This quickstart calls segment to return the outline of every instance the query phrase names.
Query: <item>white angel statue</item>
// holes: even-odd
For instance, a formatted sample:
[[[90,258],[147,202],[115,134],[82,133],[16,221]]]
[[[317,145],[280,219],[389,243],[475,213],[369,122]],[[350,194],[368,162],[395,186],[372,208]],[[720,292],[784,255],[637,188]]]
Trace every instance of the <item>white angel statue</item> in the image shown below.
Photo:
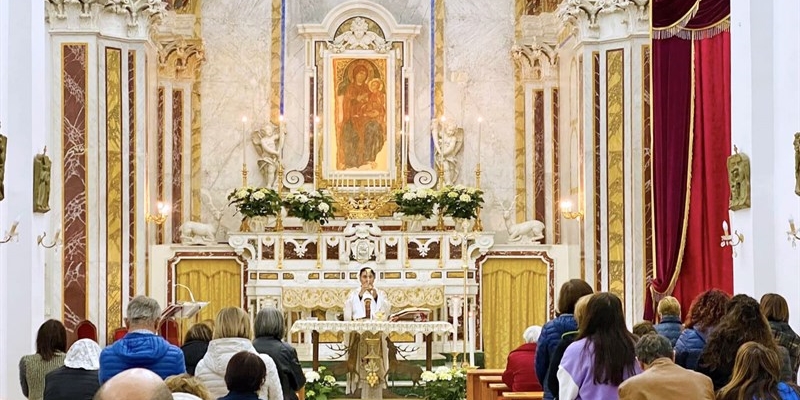
[[[252,140],[259,156],[258,163],[259,170],[262,174],[265,180],[265,187],[276,189],[277,178],[278,180],[277,172],[282,162],[282,151],[285,139],[285,132],[269,122],[265,128],[257,130],[252,133]]]
[[[463,147],[463,143],[464,129],[451,124],[434,121],[431,131],[433,138],[436,155],[435,159],[438,166],[442,167],[444,179],[446,185],[453,185],[458,178],[459,172],[459,167],[458,156]]]

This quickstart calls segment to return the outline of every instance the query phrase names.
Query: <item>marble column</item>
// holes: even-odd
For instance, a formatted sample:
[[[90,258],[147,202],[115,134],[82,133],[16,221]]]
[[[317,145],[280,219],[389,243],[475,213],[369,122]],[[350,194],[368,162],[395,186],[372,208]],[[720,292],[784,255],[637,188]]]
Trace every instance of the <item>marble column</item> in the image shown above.
[[[145,194],[146,144],[148,105],[154,95],[146,88],[148,64],[155,61],[155,53],[148,42],[151,27],[164,13],[165,4],[159,0],[136,1],[126,0],[73,2],[65,0],[47,2],[47,18],[50,37],[49,76],[54,77],[50,85],[51,99],[50,139],[53,151],[53,206],[49,216],[55,225],[62,227],[64,234],[63,251],[48,255],[48,262],[62,267],[47,271],[48,296],[46,300],[55,317],[64,320],[71,339],[75,339],[74,328],[83,319],[96,325],[101,345],[123,324],[123,311],[130,296],[145,293],[145,216],[148,212]]]
[[[39,326],[45,319],[46,310],[44,298],[45,250],[37,245],[36,237],[46,230],[52,236],[54,229],[48,223],[49,214],[33,213],[32,187],[33,183],[33,157],[48,145],[47,134],[50,128],[45,117],[48,112],[48,90],[46,82],[47,48],[44,24],[44,2],[30,1],[2,1],[0,5],[0,121],[2,125],[0,132],[8,138],[5,165],[4,198],[0,204],[0,240],[4,237],[14,221],[18,219],[17,236],[7,243],[0,244],[0,398],[22,398],[17,367],[21,356],[35,352],[35,337]],[[51,195],[51,208],[56,197]]]
[[[649,176],[647,166],[649,131],[648,73],[649,45],[648,0],[638,0],[629,2],[615,1],[581,0],[563,3],[558,12],[563,21],[575,26],[574,38],[566,40],[565,52],[572,53],[579,68],[582,116],[581,131],[582,154],[578,157],[583,189],[571,198],[572,203],[580,205],[583,240],[583,277],[598,290],[609,291],[622,298],[629,321],[633,323],[643,311],[645,279],[649,252],[645,234],[648,230],[647,210],[650,199],[645,193]],[[570,239],[575,241],[575,226],[570,225]]]
[[[737,230],[745,236],[745,241],[736,248],[737,255],[734,259],[734,291],[760,297],[763,293],[776,292],[786,297],[792,311],[791,322],[797,327],[800,322],[797,312],[800,308],[800,296],[796,289],[800,282],[800,252],[787,241],[788,218],[800,216],[800,202],[795,192],[795,153],[792,145],[795,133],[800,132],[800,115],[797,111],[800,103],[800,76],[797,72],[797,66],[800,62],[800,40],[795,29],[800,22],[800,4],[793,2],[774,2],[764,3],[751,0],[731,2],[731,87],[732,143],[751,158],[751,208],[731,213],[731,230]]]

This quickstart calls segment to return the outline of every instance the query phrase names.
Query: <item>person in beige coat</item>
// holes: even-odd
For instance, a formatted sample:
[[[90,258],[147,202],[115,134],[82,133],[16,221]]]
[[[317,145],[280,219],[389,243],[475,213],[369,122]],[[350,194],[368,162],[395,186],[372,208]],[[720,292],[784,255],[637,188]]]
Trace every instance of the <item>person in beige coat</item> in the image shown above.
[[[674,352],[670,340],[663,336],[651,333],[641,337],[635,347],[637,358],[644,372],[625,381],[619,386],[619,400],[673,400],[677,399],[714,400],[715,396],[711,379],[704,375],[693,371],[687,370],[674,363]]]

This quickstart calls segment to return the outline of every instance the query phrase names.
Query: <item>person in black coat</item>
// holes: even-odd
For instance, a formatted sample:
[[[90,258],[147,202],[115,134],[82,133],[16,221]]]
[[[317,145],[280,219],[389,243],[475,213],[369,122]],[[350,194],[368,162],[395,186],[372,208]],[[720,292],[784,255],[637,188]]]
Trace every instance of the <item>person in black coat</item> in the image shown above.
[[[202,360],[206,353],[210,342],[212,338],[212,331],[210,327],[204,323],[197,323],[190,328],[185,335],[184,344],[181,348],[184,355],[187,374],[194,376],[196,367],[200,360]]]
[[[296,392],[305,385],[305,377],[295,349],[288,344],[282,341],[285,333],[285,325],[282,311],[273,307],[265,307],[256,315],[254,326],[255,337],[253,345],[257,352],[269,355],[274,361],[277,367],[282,389],[284,400],[298,400]]]
[[[82,339],[75,342],[68,351],[65,358],[64,366],[52,371],[45,376],[44,400],[92,400],[100,386],[98,375],[99,365],[100,348],[97,343],[89,339]]]

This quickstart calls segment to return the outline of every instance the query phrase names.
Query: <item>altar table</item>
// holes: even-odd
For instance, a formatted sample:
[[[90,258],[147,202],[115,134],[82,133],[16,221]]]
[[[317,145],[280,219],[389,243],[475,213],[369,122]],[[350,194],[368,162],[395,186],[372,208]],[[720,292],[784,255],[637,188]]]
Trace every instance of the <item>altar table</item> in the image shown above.
[[[432,334],[443,335],[453,333],[453,325],[444,321],[412,322],[400,321],[396,322],[372,320],[344,321],[330,321],[298,320],[291,326],[290,333],[296,333],[306,331],[312,331],[312,369],[317,372],[319,365],[319,334],[328,332],[348,334],[352,332],[359,333],[382,333],[387,335],[391,333],[402,334],[412,334],[423,333],[426,345],[426,370],[432,370]]]

